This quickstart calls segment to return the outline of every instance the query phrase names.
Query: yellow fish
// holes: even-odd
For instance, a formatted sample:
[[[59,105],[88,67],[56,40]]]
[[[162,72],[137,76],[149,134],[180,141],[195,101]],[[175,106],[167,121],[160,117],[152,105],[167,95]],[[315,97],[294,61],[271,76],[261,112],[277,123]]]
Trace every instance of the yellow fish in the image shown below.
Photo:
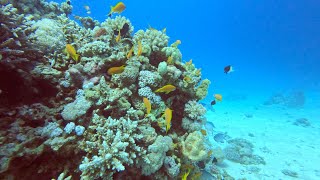
[[[151,111],[151,102],[147,99],[149,98],[144,97],[143,100],[145,106],[147,110],[147,114],[145,115],[148,115]]]
[[[141,41],[138,41],[138,49],[137,56],[140,56],[142,53],[142,46]]]
[[[181,180],[187,180],[187,178],[191,171],[191,169],[188,169],[187,172],[185,172],[182,176]]]
[[[214,97],[217,101],[222,101],[222,95],[220,94],[215,94]]]
[[[200,68],[196,70],[195,74],[196,76],[200,76],[201,74],[201,68]]]
[[[165,27],[162,31],[162,33],[166,33],[166,29]]]
[[[119,42],[121,38],[121,33],[119,29],[118,34],[116,38],[116,42]]]
[[[125,68],[125,65],[121,65],[123,66],[116,67],[112,67],[108,69],[108,72],[107,70],[108,75],[119,74],[123,72]]]
[[[177,89],[176,88],[176,87],[172,85],[168,84],[169,85],[166,85],[156,90],[155,92],[165,92],[167,94]]]
[[[202,134],[202,135],[206,136],[207,134],[206,130],[202,129],[200,130]]]
[[[176,40],[172,45],[171,43],[171,47],[176,47],[181,44],[181,41],[180,40]]]
[[[124,11],[126,7],[123,2],[118,2],[115,6],[111,6],[111,9],[108,15],[110,18],[112,14],[113,13],[119,13],[119,14],[123,11]]]
[[[67,44],[66,47],[66,51],[69,59],[70,56],[73,60],[78,61],[79,60],[79,56],[76,51],[74,47],[70,44]]]
[[[168,132],[171,127],[172,112],[173,111],[169,108],[166,108],[164,113],[166,126],[166,134]]]
[[[192,59],[190,59],[187,63],[186,61],[186,65],[190,66],[191,64],[192,66]]]
[[[129,51],[126,56],[128,60],[129,59],[132,57],[133,50],[133,46]]]
[[[167,60],[167,64],[171,65],[174,64],[173,57],[171,56],[173,55],[169,56]]]

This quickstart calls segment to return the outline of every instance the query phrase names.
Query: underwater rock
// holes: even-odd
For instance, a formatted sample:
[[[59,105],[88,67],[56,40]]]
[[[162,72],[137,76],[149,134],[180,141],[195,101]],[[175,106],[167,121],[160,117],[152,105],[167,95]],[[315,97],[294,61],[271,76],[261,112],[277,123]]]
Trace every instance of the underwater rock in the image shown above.
[[[239,138],[235,138],[237,139],[232,139],[228,141],[229,145],[223,150],[225,155],[227,159],[238,163],[247,165],[252,164],[257,164],[255,165],[261,164],[265,164],[263,157],[256,155],[253,154],[253,147],[254,147],[252,143],[245,139]]]
[[[298,173],[294,171],[288,169],[284,169],[280,171],[283,173],[283,174],[288,176],[297,178],[298,177]]]
[[[300,108],[304,106],[306,99],[306,98],[303,91],[295,91],[290,93],[289,93],[286,95],[285,95],[281,93],[277,93],[273,95],[267,100],[262,104],[266,105],[282,105],[289,108]]]
[[[294,121],[296,122],[293,122],[294,125],[303,127],[307,127],[311,126],[311,125],[310,121],[306,118],[299,118]]]

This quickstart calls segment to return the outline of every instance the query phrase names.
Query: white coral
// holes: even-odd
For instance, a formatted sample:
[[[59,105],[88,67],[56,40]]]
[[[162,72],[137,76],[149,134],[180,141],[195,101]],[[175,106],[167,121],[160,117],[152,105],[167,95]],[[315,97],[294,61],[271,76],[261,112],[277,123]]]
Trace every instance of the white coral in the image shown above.
[[[88,176],[94,179],[104,176],[105,170],[114,170],[121,171],[125,170],[125,165],[132,165],[136,156],[145,153],[142,149],[135,143],[144,137],[142,135],[137,133],[138,125],[137,121],[132,121],[129,119],[122,118],[118,119],[114,119],[110,117],[106,119],[96,114],[95,113],[92,119],[93,126],[89,126],[89,129],[96,132],[87,138],[90,138],[85,141],[85,146],[84,150],[89,154],[83,159],[82,164],[78,167],[82,172],[82,176]]]
[[[65,46],[66,38],[62,29],[62,26],[56,21],[52,19],[49,19],[45,18],[36,22],[32,25],[32,29],[35,29],[35,32],[29,36],[30,39],[35,41],[35,45],[39,47],[38,48],[44,52],[51,52],[59,50],[62,50]]]

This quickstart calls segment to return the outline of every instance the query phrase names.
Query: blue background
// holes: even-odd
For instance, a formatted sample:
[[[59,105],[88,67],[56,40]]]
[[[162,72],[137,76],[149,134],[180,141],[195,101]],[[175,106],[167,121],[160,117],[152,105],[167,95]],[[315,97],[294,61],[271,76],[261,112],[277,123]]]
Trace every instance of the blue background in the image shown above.
[[[281,91],[291,89],[303,90],[320,89],[319,75],[320,45],[320,2],[316,0],[283,0],[279,1],[273,0],[245,0],[237,1],[225,0],[221,1],[209,0],[186,1],[182,0],[170,0],[154,1],[133,0],[124,2],[127,9],[121,14],[130,19],[136,30],[146,29],[150,26],[161,30],[165,27],[171,43],[180,38],[182,43],[179,47],[183,55],[183,60],[187,61],[192,58],[197,67],[201,67],[205,78],[209,78],[212,82],[210,89],[210,94],[214,91],[271,91]],[[87,16],[86,11],[83,6],[88,5],[91,9],[91,16],[101,22],[105,20],[110,9],[110,5],[115,5],[118,1],[85,0],[81,1],[73,0],[74,10],[73,15]],[[223,67],[230,64],[234,67],[235,72],[227,75],[223,73]]]

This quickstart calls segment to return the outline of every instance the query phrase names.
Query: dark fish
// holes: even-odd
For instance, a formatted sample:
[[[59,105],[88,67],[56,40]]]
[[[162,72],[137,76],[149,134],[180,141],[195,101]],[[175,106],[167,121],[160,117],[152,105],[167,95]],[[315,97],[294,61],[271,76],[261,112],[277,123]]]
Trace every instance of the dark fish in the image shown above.
[[[233,71],[233,69],[231,65],[229,65],[224,68],[224,73],[228,74],[229,73]]]
[[[212,106],[213,105],[211,105],[208,103],[200,102],[201,106],[202,104],[206,109],[214,112],[215,111]]]
[[[125,36],[127,33],[128,31],[129,33],[130,28],[128,23],[125,23],[121,29],[120,30],[120,34],[121,36]],[[114,35],[118,35],[119,31],[115,30],[114,31]]]
[[[216,101],[214,99],[211,103],[212,106],[216,104]]]
[[[214,139],[216,142],[223,143],[228,139],[231,138],[226,134],[228,133],[220,133],[222,132],[218,133],[215,135],[214,134]]]
[[[71,5],[71,1],[68,0],[67,3],[69,5]]]

